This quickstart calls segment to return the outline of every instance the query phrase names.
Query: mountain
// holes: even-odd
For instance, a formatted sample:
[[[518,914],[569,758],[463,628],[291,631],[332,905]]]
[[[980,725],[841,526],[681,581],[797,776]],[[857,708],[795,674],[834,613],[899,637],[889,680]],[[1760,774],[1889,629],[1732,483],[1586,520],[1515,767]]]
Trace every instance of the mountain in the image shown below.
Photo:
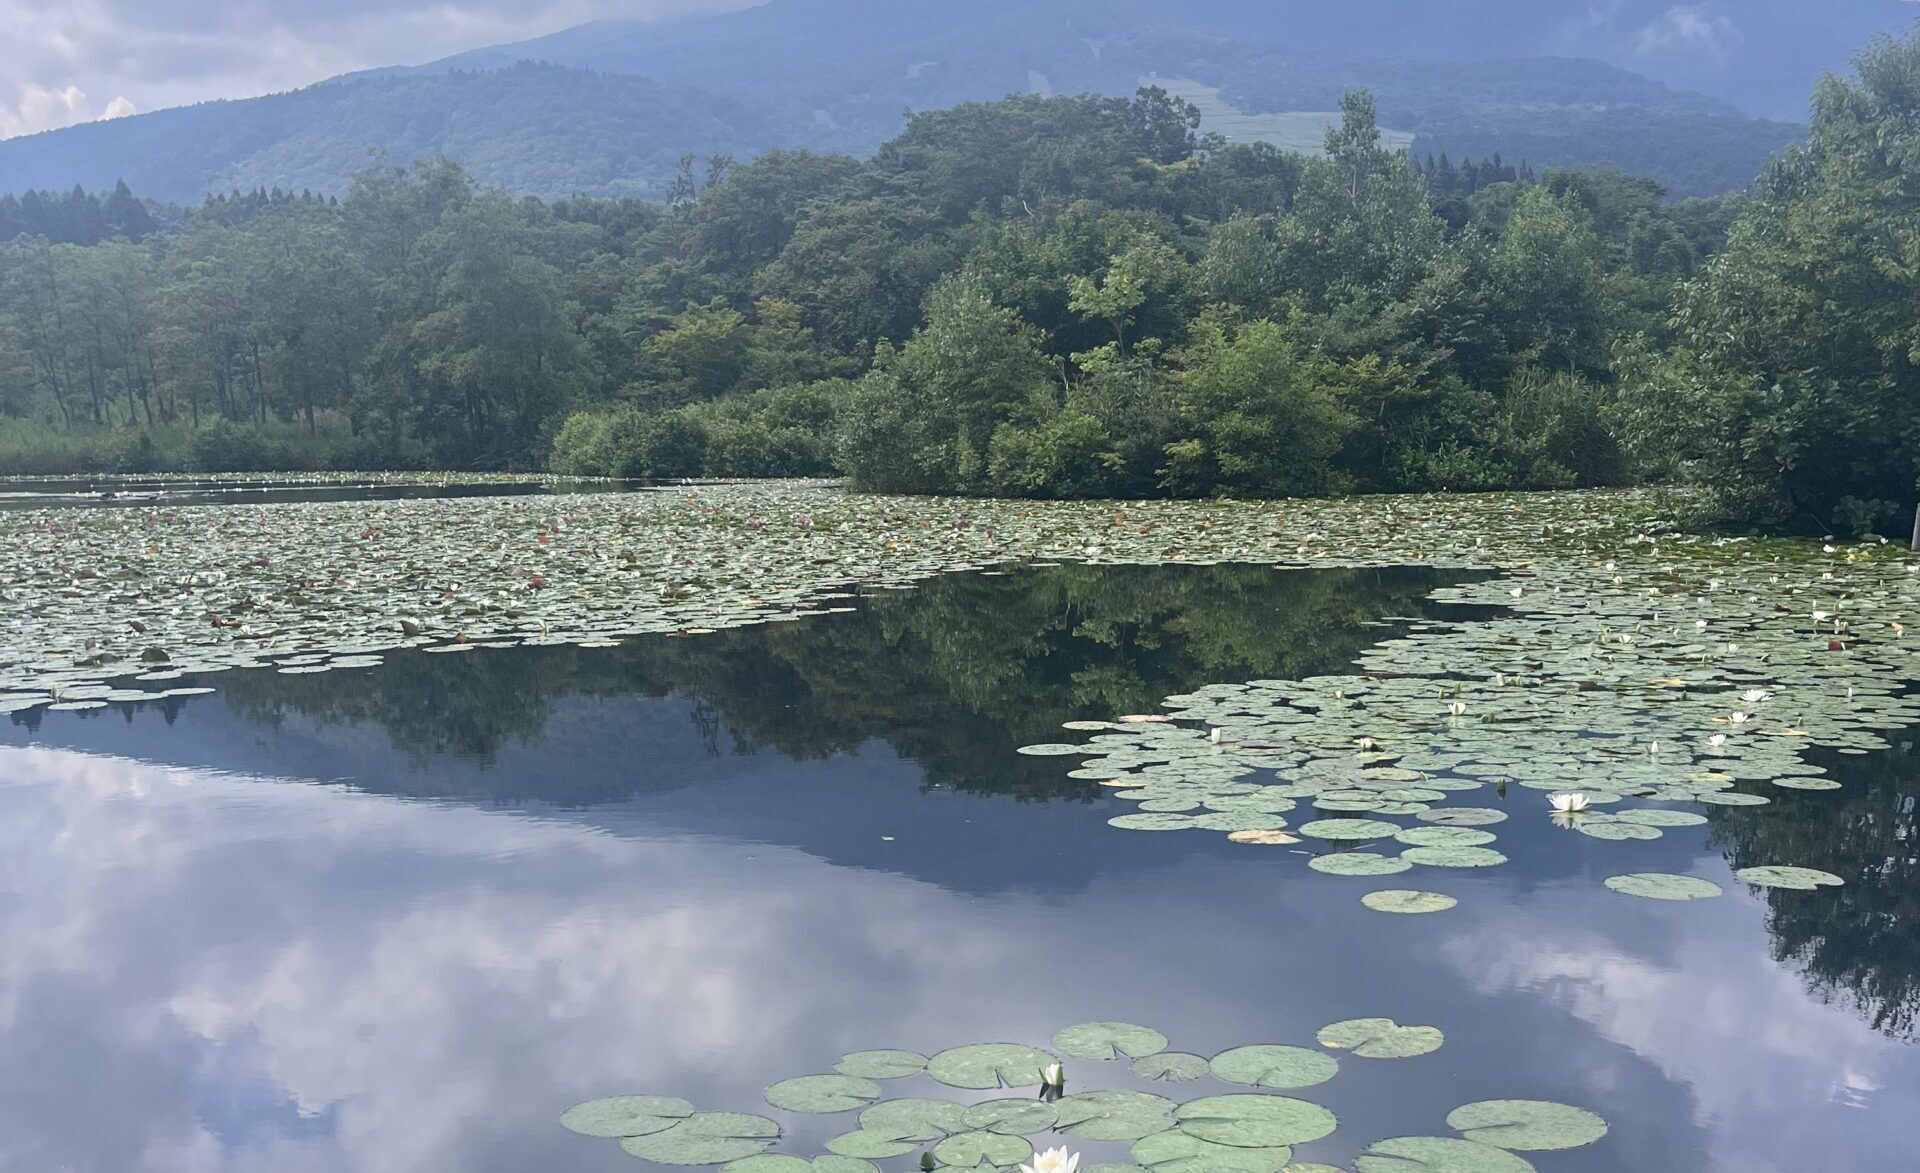
[[[1716,193],[1744,186],[1801,129],[1586,56],[1492,56],[1504,45],[1556,45],[1533,6],[1498,0],[1410,6],[1403,0],[1353,0],[1335,17],[1300,0],[979,0],[964,6],[912,0],[776,0],[756,8],[665,23],[610,20],[414,67],[355,74],[291,93],[177,109],[0,142],[0,189],[106,187],[124,177],[142,196],[192,202],[209,191],[260,185],[338,193],[375,150],[399,162],[432,153],[454,156],[485,182],[528,194],[665,194],[684,154],[750,157],[777,145],[866,154],[899,131],[906,109],[929,110],[1013,92],[1130,92],[1143,83],[1161,84],[1201,105],[1210,130],[1311,150],[1342,92],[1362,84],[1375,90],[1383,124],[1417,152],[1505,156],[1539,166],[1612,163],[1663,181],[1678,195]]]

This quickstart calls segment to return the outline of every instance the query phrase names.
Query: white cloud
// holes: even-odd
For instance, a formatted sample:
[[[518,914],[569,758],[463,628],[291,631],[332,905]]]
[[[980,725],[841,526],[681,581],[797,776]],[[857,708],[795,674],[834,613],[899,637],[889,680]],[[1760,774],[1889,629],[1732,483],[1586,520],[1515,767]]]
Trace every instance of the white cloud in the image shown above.
[[[0,54],[0,138],[141,110],[292,89],[357,69],[424,62],[472,48],[526,39],[595,19],[663,17],[691,11],[745,7],[758,0],[333,0],[325,5],[305,0],[0,0],[0,29],[8,30],[6,51]],[[97,107],[86,99],[89,92],[115,94],[113,101]]]
[[[55,128],[86,119],[87,95],[77,86],[69,85],[58,89],[34,84],[18,85],[16,100],[10,105],[0,105],[0,138]]]
[[[1723,60],[1744,43],[1744,36],[1732,17],[1714,11],[1710,2],[1672,7],[1640,29],[1636,38],[1635,52],[1643,57],[1672,53],[1702,53],[1715,60]]]

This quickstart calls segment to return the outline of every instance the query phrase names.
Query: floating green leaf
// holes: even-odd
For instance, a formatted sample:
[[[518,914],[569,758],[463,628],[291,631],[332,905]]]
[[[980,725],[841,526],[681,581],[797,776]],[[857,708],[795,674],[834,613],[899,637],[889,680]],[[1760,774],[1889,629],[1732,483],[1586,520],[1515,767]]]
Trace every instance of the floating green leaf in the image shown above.
[[[1265,1148],[1223,1145],[1207,1141],[1183,1131],[1174,1130],[1143,1137],[1132,1146],[1131,1155],[1136,1162],[1155,1173],[1277,1173],[1291,1160],[1291,1148],[1284,1146]]]
[[[1134,1076],[1151,1081],[1188,1082],[1204,1077],[1210,1070],[1209,1061],[1204,1057],[1188,1053],[1167,1051],[1134,1061],[1131,1068]]]
[[[1358,1158],[1355,1165],[1356,1173],[1534,1173],[1534,1165],[1504,1149],[1468,1140],[1434,1137],[1400,1137],[1377,1142]]]
[[[1431,825],[1402,830],[1394,837],[1400,842],[1411,846],[1434,847],[1458,847],[1483,846],[1497,840],[1493,833],[1471,827]]]
[[[676,1097],[638,1095],[606,1098],[587,1102],[571,1108],[560,1117],[560,1124],[577,1133],[598,1138],[618,1138],[645,1135],[666,1130],[693,1113],[693,1105]]]
[[[1309,867],[1326,874],[1353,877],[1380,876],[1411,870],[1412,864],[1398,857],[1389,857],[1367,852],[1341,852],[1332,854],[1316,856],[1309,860]]]
[[[835,1074],[796,1077],[776,1083],[766,1090],[765,1097],[770,1106],[787,1111],[808,1114],[829,1114],[855,1110],[877,1100],[883,1093],[879,1084],[861,1077]]]
[[[1091,1060],[1107,1060],[1123,1057],[1138,1059],[1155,1054],[1165,1049],[1168,1044],[1166,1036],[1150,1028],[1125,1023],[1109,1022],[1091,1022],[1065,1028],[1053,1035],[1052,1045],[1057,1051],[1070,1057]]]
[[[1494,866],[1507,862],[1505,854],[1484,847],[1464,846],[1417,846],[1406,848],[1401,854],[1401,858],[1413,863],[1427,866],[1457,868],[1474,868]]]
[[[1366,894],[1361,899],[1365,906],[1376,911],[1403,914],[1418,914],[1444,911],[1457,906],[1457,899],[1444,894],[1417,890],[1381,890]]]
[[[780,1136],[780,1129],[776,1123],[763,1117],[733,1112],[703,1112],[689,1116],[664,1131],[622,1139],[621,1146],[629,1155],[660,1164],[687,1165],[719,1164],[758,1154]]]
[[[904,1098],[882,1102],[861,1112],[859,1121],[863,1130],[900,1140],[917,1141],[933,1141],[952,1133],[966,1130],[964,1107],[946,1101],[921,1098]],[[861,1156],[866,1154],[848,1152],[844,1155]]]
[[[1505,821],[1509,817],[1505,812],[1488,808],[1446,807],[1425,812],[1416,816],[1420,820],[1438,825],[1468,827],[1490,825]]]
[[[848,1053],[833,1068],[837,1073],[868,1079],[888,1079],[909,1077],[924,1071],[928,1062],[927,1057],[916,1052],[897,1050],[871,1050]]]
[[[1015,1165],[1028,1159],[1033,1153],[1032,1145],[1022,1136],[986,1131],[972,1131],[955,1134],[939,1142],[931,1151],[940,1164],[968,1169],[984,1164],[1001,1167]]]
[[[1059,1130],[1084,1140],[1101,1141],[1131,1141],[1171,1127],[1175,1105],[1171,1100],[1147,1093],[1103,1090],[1069,1095],[1056,1102]]]
[[[1231,1049],[1213,1057],[1209,1066],[1216,1077],[1226,1082],[1276,1089],[1303,1088],[1325,1082],[1337,1073],[1338,1063],[1323,1053],[1298,1047],[1279,1045],[1251,1045]]]
[[[1604,883],[1609,889],[1626,894],[1659,900],[1684,901],[1715,897],[1723,894],[1720,886],[1710,881],[1690,876],[1662,873],[1635,873],[1609,877]]]
[[[1297,1145],[1323,1138],[1334,1131],[1338,1122],[1332,1113],[1317,1104],[1282,1096],[1243,1093],[1204,1098],[1184,1104],[1174,1110],[1181,1132],[1220,1145],[1255,1148]]]
[[[1527,1100],[1492,1100],[1466,1104],[1447,1115],[1447,1124],[1471,1140],[1507,1149],[1528,1150],[1555,1150],[1577,1148],[1596,1142],[1608,1132],[1608,1126],[1601,1117],[1585,1109],[1549,1101]]]
[[[1035,1086],[1042,1082],[1042,1072],[1055,1058],[1035,1048],[1018,1044],[981,1044],[946,1050],[929,1060],[927,1071],[935,1080],[953,1087],[976,1089]]]
[[[1400,830],[1399,825],[1375,820],[1353,819],[1324,819],[1307,822],[1297,829],[1301,834],[1329,840],[1362,840],[1390,838]]]
[[[1436,1050],[1444,1043],[1444,1034],[1433,1026],[1403,1026],[1389,1018],[1362,1018],[1337,1022],[1322,1028],[1317,1035],[1317,1041],[1329,1048],[1350,1050],[1354,1055],[1365,1058],[1405,1058],[1419,1056]]]
[[[890,1136],[886,1132],[862,1129],[843,1134],[828,1141],[826,1147],[834,1154],[853,1159],[881,1160],[904,1155],[919,1147],[921,1142]]]
[[[1822,886],[1835,886],[1844,884],[1843,878],[1826,871],[1796,866],[1758,866],[1738,870],[1735,875],[1744,882],[1763,887],[1799,890],[1814,890]]]
[[[733,1160],[722,1167],[722,1173],[814,1173],[814,1166],[805,1159],[791,1156],[772,1154],[761,1154]]]
[[[1053,1128],[1057,1121],[1057,1111],[1054,1104],[1035,1099],[1003,1099],[984,1102],[968,1108],[961,1119],[966,1130],[997,1132],[1015,1135],[1027,1135]]]

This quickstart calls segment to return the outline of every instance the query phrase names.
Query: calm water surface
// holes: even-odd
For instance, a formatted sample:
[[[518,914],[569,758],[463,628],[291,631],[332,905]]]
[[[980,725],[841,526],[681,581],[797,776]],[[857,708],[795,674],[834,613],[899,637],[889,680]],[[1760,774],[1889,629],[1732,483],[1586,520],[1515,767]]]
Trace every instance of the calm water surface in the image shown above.
[[[575,1101],[645,1091],[782,1118],[798,1154],[852,1125],[850,1117],[785,1117],[759,1100],[766,1083],[827,1068],[844,1050],[1046,1040],[1058,1026],[1097,1017],[1147,1022],[1202,1055],[1251,1041],[1307,1044],[1325,1022],[1370,1015],[1441,1026],[1447,1046],[1415,1061],[1346,1061],[1334,1081],[1304,1093],[1340,1114],[1341,1130],[1296,1157],[1345,1165],[1375,1138],[1446,1133],[1444,1114],[1468,1100],[1511,1097],[1563,1100],[1602,1112],[1613,1132],[1591,1149],[1533,1155],[1543,1173],[1915,1169],[1920,1052],[1911,1042],[1920,955],[1911,755],[1843,759],[1845,790],[1713,811],[1711,827],[1670,830],[1659,842],[1601,842],[1551,829],[1539,794],[1518,790],[1498,844],[1513,862],[1476,873],[1428,868],[1384,881],[1322,876],[1290,848],[1233,845],[1217,833],[1122,833],[1104,821],[1131,808],[1014,747],[1058,738],[1059,721],[1153,710],[1160,697],[1207,682],[1341,671],[1390,616],[1432,615],[1429,573],[1064,567],[946,578],[917,591],[846,600],[851,612],[697,638],[634,640],[619,648],[392,655],[382,669],[321,675],[225,674],[215,696],[81,713],[14,714],[0,737],[0,1169],[26,1171],[582,1171],[643,1169],[611,1142],[572,1136],[554,1122]],[[1690,870],[1726,885],[1727,897],[1686,905],[1631,899],[1601,887],[1605,875]],[[1811,858],[1847,876],[1838,892],[1749,894],[1731,867]],[[1388,917],[1359,907],[1363,891],[1417,885],[1458,895],[1458,909],[1431,917]],[[1077,1064],[1081,1086],[1135,1086],[1117,1065]],[[889,1084],[890,1094],[953,1094],[920,1079]],[[1180,1099],[1227,1089],[1200,1082],[1172,1091]]]

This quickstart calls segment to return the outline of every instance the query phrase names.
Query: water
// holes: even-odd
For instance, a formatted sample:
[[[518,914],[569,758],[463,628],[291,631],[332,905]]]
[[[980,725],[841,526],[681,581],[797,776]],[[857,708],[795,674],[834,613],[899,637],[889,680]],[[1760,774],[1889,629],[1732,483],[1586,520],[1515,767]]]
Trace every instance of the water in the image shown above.
[[[1160,697],[1211,681],[1339,671],[1396,616],[1430,615],[1431,573],[1066,567],[940,579],[919,590],[845,600],[852,612],[707,636],[445,656],[394,654],[381,669],[320,675],[225,674],[218,695],[89,712],[14,714],[0,742],[0,1170],[631,1171],[646,1166],[554,1123],[571,1103],[626,1091],[682,1095],[704,1108],[769,1113],[791,1126],[779,1151],[809,1153],[853,1120],[770,1113],[759,1094],[773,1080],[824,1070],[847,1049],[1044,1040],[1059,1026],[1098,1017],[1148,1023],[1200,1055],[1254,1041],[1310,1044],[1319,1025],[1368,1015],[1442,1027],[1447,1045],[1413,1061],[1346,1060],[1334,1081],[1302,1093],[1339,1113],[1341,1129],[1296,1157],[1344,1165],[1375,1138],[1447,1133],[1445,1113],[1473,1099],[1520,1097],[1579,1103],[1608,1117],[1613,1132],[1592,1148],[1531,1155],[1543,1172],[1886,1170],[1912,1167],[1920,1054],[1910,1041],[1920,982],[1920,895],[1910,754],[1838,759],[1845,790],[1711,812],[1712,825],[1621,844],[1553,831],[1534,792],[1512,795],[1516,817],[1497,828],[1509,865],[1469,873],[1424,869],[1382,882],[1320,875],[1290,848],[1236,845],[1213,833],[1121,833],[1104,819],[1134,809],[1064,775],[1072,761],[1014,754],[1070,719],[1152,711]],[[1680,906],[1619,896],[1599,883],[1619,871],[1695,871],[1725,885],[1727,897]],[[1807,857],[1846,874],[1839,891],[1750,895],[1731,867]],[[1441,915],[1393,918],[1359,908],[1362,891],[1427,886],[1462,900]],[[1076,1086],[1137,1086],[1119,1065],[1072,1064]],[[888,1086],[889,1094],[952,1094],[919,1079]],[[1160,1089],[1180,1099],[1229,1089],[1207,1082]]]

